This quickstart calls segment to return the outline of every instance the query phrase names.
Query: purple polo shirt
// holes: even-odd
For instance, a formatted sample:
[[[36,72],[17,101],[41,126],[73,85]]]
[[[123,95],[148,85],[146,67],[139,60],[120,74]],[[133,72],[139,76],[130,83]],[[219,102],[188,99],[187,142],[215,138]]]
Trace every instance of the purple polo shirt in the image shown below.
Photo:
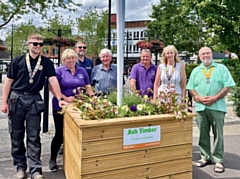
[[[61,93],[68,97],[69,96],[75,96],[73,90],[78,88],[79,87],[85,87],[85,85],[89,85],[90,83],[87,71],[83,68],[76,65],[76,67],[75,65],[76,70],[74,75],[72,75],[70,70],[64,65],[63,66],[57,67],[56,70],[56,76],[58,80],[61,89]],[[54,110],[61,110],[61,109],[58,104],[58,99],[57,101],[56,97],[53,97],[52,102],[52,106]]]
[[[139,90],[141,95],[145,95],[147,94],[149,96],[153,96],[153,94],[152,93],[147,91],[148,87],[149,88],[153,90],[154,84],[157,68],[157,66],[153,64],[152,63],[148,69],[146,69],[142,64],[142,62],[135,64],[132,68],[130,75],[130,79],[135,79],[136,81],[136,89]]]

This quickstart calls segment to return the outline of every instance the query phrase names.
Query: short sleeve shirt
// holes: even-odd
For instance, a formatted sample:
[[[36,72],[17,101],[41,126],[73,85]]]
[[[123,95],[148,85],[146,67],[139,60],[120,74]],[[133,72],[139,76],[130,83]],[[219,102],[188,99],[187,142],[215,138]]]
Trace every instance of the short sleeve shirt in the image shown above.
[[[149,87],[152,91],[153,89],[154,84],[157,68],[157,66],[153,64],[152,63],[148,69],[147,69],[143,66],[141,62],[136,64],[132,67],[132,69],[130,75],[130,79],[135,79],[136,81],[136,89],[141,92],[139,93],[142,95],[154,96],[153,95],[152,93],[148,91],[148,89]]]
[[[61,93],[68,97],[69,96],[75,96],[74,90],[78,88],[79,87],[85,87],[85,85],[89,85],[90,83],[88,75],[85,69],[76,65],[75,67],[76,69],[74,76],[71,72],[64,64],[63,66],[57,67],[56,70],[56,75],[61,89]],[[58,99],[57,101],[56,97],[53,97],[53,101],[52,99],[53,105],[53,109],[57,110],[61,110],[61,109],[58,104]]]
[[[93,68],[93,64],[92,60],[86,57],[84,57],[84,61],[83,62],[79,60],[78,59],[76,64],[81,67],[83,67],[87,72],[90,80],[91,78],[91,72]]]
[[[108,71],[104,69],[103,65],[101,64],[96,66],[95,66],[92,71],[91,78],[91,83],[94,87],[96,92],[100,92],[100,91],[106,94],[107,94],[117,88],[117,66],[113,64],[111,64],[109,69],[108,70]]]
[[[53,63],[50,59],[44,56],[41,56],[41,61],[40,65],[42,66],[42,69],[39,68],[36,73],[33,79],[33,83],[29,83],[29,74],[26,62],[26,54],[24,54],[17,57],[12,60],[7,75],[8,78],[13,79],[13,82],[11,86],[11,90],[13,90],[25,92],[30,92],[37,93],[42,90],[42,89],[44,85],[46,76],[48,78],[56,75]],[[33,71],[36,65],[39,56],[34,59],[30,56],[30,63],[32,71]]]
[[[206,67],[202,64],[194,69],[191,74],[186,89],[190,90],[194,90],[201,96],[214,96],[218,94],[224,87],[234,87],[235,83],[229,71],[225,65],[213,62],[209,67]],[[227,112],[225,98],[221,98],[223,99],[220,99],[210,106],[207,106],[201,103],[197,102],[196,105],[196,111],[204,111],[206,108],[209,109],[225,112]],[[210,67],[213,67],[213,70],[209,80],[211,82],[207,84],[207,80],[203,73],[202,69],[206,69],[206,73],[209,73]]]

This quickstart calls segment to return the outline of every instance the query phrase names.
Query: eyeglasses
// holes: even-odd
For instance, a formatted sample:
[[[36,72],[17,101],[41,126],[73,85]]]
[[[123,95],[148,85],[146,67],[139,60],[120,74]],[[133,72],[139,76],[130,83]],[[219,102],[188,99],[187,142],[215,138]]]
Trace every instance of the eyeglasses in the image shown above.
[[[84,46],[78,46],[79,49],[86,49],[88,47]]]
[[[33,44],[33,46],[38,46],[38,44],[41,48],[43,45],[43,43],[33,42],[28,42],[29,44]]]

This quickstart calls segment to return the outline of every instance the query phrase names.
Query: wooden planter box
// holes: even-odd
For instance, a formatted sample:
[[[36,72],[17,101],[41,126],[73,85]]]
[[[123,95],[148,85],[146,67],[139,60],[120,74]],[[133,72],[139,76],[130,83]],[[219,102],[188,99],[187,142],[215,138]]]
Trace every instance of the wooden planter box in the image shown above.
[[[189,118],[184,122],[177,121],[173,115],[166,114],[162,115],[147,116],[111,119],[105,120],[95,120],[91,121],[81,120],[78,113],[70,108],[64,113],[64,170],[67,179],[152,179],[165,179],[169,178],[173,179],[192,179],[192,118],[194,114],[189,113]],[[122,130],[132,128],[149,127],[160,126],[160,141],[138,146],[143,148],[136,148],[132,146],[124,148],[123,141],[126,137]]]

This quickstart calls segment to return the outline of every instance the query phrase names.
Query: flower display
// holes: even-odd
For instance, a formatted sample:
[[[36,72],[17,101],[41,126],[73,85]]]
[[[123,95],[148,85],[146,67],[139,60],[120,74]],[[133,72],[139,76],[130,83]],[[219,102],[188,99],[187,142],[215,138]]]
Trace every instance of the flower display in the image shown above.
[[[146,40],[141,40],[143,41],[138,41],[136,45],[140,48],[143,49],[151,49],[153,46],[154,45],[150,42]]]
[[[162,52],[164,47],[163,41],[162,43],[160,40],[155,39],[155,40],[148,41],[146,40],[138,41],[136,44],[139,48],[144,49],[149,49],[153,52],[156,50],[158,50],[158,52]]]
[[[157,100],[154,101],[146,95],[144,96],[139,95],[137,91],[133,93],[125,92],[123,94],[123,103],[121,107],[116,104],[117,92],[114,92],[107,96],[105,95],[101,95],[90,97],[86,95],[86,94],[82,92],[83,90],[79,88],[74,102],[74,109],[79,110],[80,112],[80,117],[85,120],[107,119],[114,118],[122,117],[141,116],[147,115],[166,114],[174,114],[176,119],[183,121],[187,118],[188,102],[187,97],[183,98],[180,104],[178,104],[178,99],[177,101],[178,95],[173,87],[167,86],[165,90],[161,92],[157,97]]]
[[[8,48],[5,46],[0,44],[0,51],[6,51]]]
[[[52,44],[63,46],[74,46],[77,41],[72,39],[70,39],[63,37],[56,37],[54,38],[48,38],[44,39],[44,43],[50,45],[54,45]]]

